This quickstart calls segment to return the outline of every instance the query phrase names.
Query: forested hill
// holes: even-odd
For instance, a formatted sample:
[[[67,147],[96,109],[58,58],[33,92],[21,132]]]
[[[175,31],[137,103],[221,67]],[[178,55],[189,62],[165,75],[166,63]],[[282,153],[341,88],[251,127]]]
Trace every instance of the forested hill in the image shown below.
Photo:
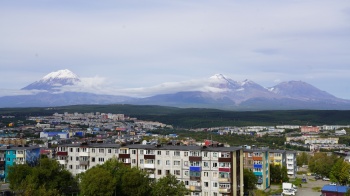
[[[326,124],[331,125],[346,125],[350,124],[350,111],[320,110],[295,110],[265,111],[231,111],[212,109],[184,108],[156,106],[146,105],[142,106],[138,105],[128,105],[122,104],[120,105],[79,105],[59,107],[49,108],[0,108],[0,115],[14,115],[17,117],[31,116],[50,115],[54,114],[55,112],[62,113],[67,112],[72,113],[76,112],[81,113],[93,112],[110,113],[121,113],[131,117],[135,117],[142,120],[148,120],[161,122],[167,124],[172,125],[176,128],[202,128],[220,126],[237,126],[260,125],[322,125]]]

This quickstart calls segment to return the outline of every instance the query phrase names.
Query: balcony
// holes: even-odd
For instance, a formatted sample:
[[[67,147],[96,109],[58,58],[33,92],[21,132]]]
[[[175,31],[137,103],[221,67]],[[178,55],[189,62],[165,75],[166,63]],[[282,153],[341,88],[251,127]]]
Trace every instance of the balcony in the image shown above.
[[[260,178],[257,180],[257,184],[263,184],[263,180],[264,179]]]
[[[79,152],[79,156],[83,156],[88,157],[89,156],[89,152]]]
[[[119,154],[119,158],[130,158],[130,154]]]
[[[155,168],[155,164],[144,164],[144,168],[154,169]]]
[[[68,156],[68,152],[57,152],[57,154],[55,155],[60,156]]]
[[[151,178],[155,178],[155,174],[149,174],[149,176],[147,177]]]
[[[231,189],[227,188],[219,188],[219,193],[230,193],[231,191]]]
[[[253,160],[256,161],[262,161],[262,157],[255,157],[257,156],[253,157]]]
[[[219,178],[219,182],[230,182],[230,178]]]
[[[202,190],[201,191],[201,186],[195,186],[191,185],[189,189],[191,190],[189,191],[196,192],[201,192]]]
[[[192,171],[200,172],[201,171],[201,167],[199,166],[190,166],[189,170]]]
[[[254,175],[258,176],[262,176],[264,174],[261,172],[254,172],[253,171]]]
[[[155,155],[144,155],[144,159],[155,159]]]
[[[189,156],[189,161],[202,161],[202,157]]]
[[[89,161],[80,160],[79,163],[81,165],[89,165]]]
[[[262,164],[254,164],[253,166],[254,168],[258,168],[262,169]]]
[[[190,180],[193,181],[200,181],[201,179],[201,177],[199,176],[190,176]]]
[[[60,165],[64,165],[67,164],[68,160],[56,160],[58,161]]]

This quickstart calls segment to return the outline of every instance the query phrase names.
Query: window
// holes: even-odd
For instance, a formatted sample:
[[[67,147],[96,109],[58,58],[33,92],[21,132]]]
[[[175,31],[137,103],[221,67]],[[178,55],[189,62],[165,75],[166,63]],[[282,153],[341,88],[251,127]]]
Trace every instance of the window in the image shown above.
[[[160,175],[162,175],[162,170],[157,170],[157,174]]]
[[[217,162],[213,162],[212,164],[213,166],[211,167],[216,168],[217,168],[218,164],[217,166]]]
[[[213,192],[213,196],[218,196],[218,193],[217,192]]]
[[[143,164],[144,162],[144,160],[142,159],[140,159],[140,164]]]
[[[229,162],[220,162],[219,165],[219,167],[224,168],[229,168],[231,166]]]
[[[157,151],[157,155],[161,155],[161,151]]]
[[[99,152],[100,153],[104,153],[104,149],[101,149],[100,147]]]
[[[139,151],[141,156],[142,155],[144,154],[144,150],[141,150]]]
[[[69,169],[72,169],[74,167],[71,165],[69,165]]]
[[[208,157],[208,152],[203,152],[203,157]]]
[[[167,176],[168,175],[170,174],[170,170],[165,170]]]
[[[92,157],[91,161],[94,162],[95,162],[95,157]]]
[[[184,156],[187,157],[188,156],[188,152],[184,152]]]
[[[189,171],[184,171],[184,175],[187,176],[189,176]]]
[[[170,160],[166,160],[166,165],[170,165]]]
[[[204,163],[203,161],[203,167],[209,167],[209,163],[205,161]]]
[[[136,154],[136,150],[132,150],[132,154]]]
[[[79,148],[76,148],[76,152],[79,152]]]
[[[190,151],[190,156],[198,156],[196,157],[200,156],[200,152],[198,151]]]
[[[204,182],[204,187],[208,187],[209,186],[209,182]]]
[[[180,156],[180,151],[174,151],[174,156]]]
[[[213,152],[213,157],[218,157],[218,153],[217,152]]]
[[[229,158],[230,157],[230,153],[224,152],[221,153],[221,158]]]
[[[132,163],[135,164],[136,164],[136,159],[132,159]]]
[[[180,170],[174,170],[174,175],[178,175],[179,177],[180,173]]]
[[[200,166],[200,162],[198,161],[191,161],[190,164],[192,166]]]
[[[76,157],[76,161],[79,161],[79,157]]]
[[[70,152],[73,152],[73,148],[69,148]]]
[[[119,153],[122,154],[128,154],[128,150],[126,149],[119,149]]]
[[[252,157],[252,153],[248,153],[248,157]]]
[[[208,177],[209,176],[209,172],[205,172],[204,171],[203,176]]]
[[[93,153],[95,153],[95,148],[92,148],[91,151]]]
[[[154,164],[154,159],[145,159],[144,163],[147,164]]]
[[[189,181],[185,181],[185,185],[189,185]]]
[[[76,169],[80,169],[78,164],[77,166],[76,164]]]
[[[161,165],[161,160],[157,160],[157,165]]]
[[[83,152],[87,152],[87,148],[81,148],[82,153]]]
[[[180,161],[174,161],[174,166],[180,166]]]
[[[98,158],[99,162],[104,162],[104,158]]]
[[[149,155],[153,155],[154,154],[154,150],[145,150],[145,154]]]
[[[188,166],[188,161],[184,161],[184,166]]]
[[[166,155],[169,155],[169,151],[166,151]]]
[[[218,172],[213,172],[213,177],[216,178],[218,177]]]
[[[108,152],[109,154],[113,152],[112,151],[111,149],[108,149]]]

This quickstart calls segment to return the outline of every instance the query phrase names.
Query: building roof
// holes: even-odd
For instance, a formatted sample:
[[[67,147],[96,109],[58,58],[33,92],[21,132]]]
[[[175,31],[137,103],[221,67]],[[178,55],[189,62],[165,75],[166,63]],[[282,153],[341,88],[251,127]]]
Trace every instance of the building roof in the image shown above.
[[[329,192],[345,193],[346,193],[349,188],[350,187],[345,186],[341,186],[329,185],[324,185],[321,191],[324,192],[324,191]]]

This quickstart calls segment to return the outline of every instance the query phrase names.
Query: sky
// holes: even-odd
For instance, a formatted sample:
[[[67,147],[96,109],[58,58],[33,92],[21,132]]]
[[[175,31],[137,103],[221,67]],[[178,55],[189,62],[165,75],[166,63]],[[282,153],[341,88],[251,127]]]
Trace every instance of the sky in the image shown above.
[[[248,1],[238,0],[141,0],[129,0],[125,1],[113,0],[96,1],[76,0],[62,0],[58,1],[44,0],[5,0],[0,2],[0,95],[22,93],[20,89],[50,73],[62,69],[69,69],[83,79],[93,89],[107,89],[111,91],[136,91],[140,94],[171,86],[175,88],[208,78],[213,75],[220,73],[234,80],[240,81],[249,79],[265,87],[270,87],[284,81],[299,80],[309,83],[340,98],[350,99],[350,0],[263,0],[252,0]]]

